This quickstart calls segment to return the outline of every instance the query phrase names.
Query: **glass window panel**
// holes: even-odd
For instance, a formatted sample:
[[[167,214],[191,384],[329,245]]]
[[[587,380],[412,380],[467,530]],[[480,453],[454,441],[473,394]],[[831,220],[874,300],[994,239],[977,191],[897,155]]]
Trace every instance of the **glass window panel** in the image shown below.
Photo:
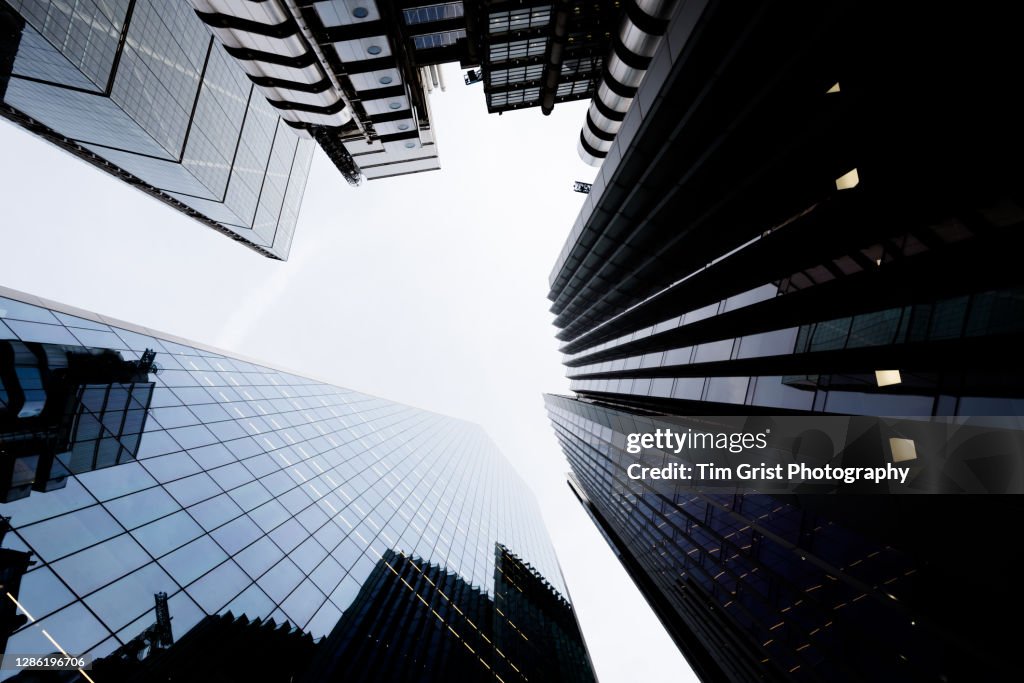
[[[143,549],[126,533],[52,564],[56,573],[79,595],[84,595],[131,572],[146,563],[150,559]]]
[[[171,390],[180,400],[183,403],[190,406],[212,403],[216,401],[207,390],[201,387],[179,387]]]
[[[189,454],[203,469],[208,471],[214,468],[231,463],[236,462],[236,460],[229,450],[222,444],[216,443],[200,448],[193,448],[189,450]]]
[[[287,508],[289,512],[293,514],[307,507],[312,503],[312,499],[300,488],[295,488],[281,495],[276,499]]]
[[[695,362],[699,363],[729,360],[733,343],[733,338],[712,342],[704,343],[697,346]]]
[[[314,617],[307,624],[306,629],[314,638],[318,638],[331,632],[341,617],[341,611],[330,602],[326,602],[318,611]]]
[[[229,415],[220,405],[210,403],[203,405],[190,405],[190,409],[198,418],[201,422],[210,423],[231,420],[233,416]],[[245,434],[239,428],[238,436]],[[221,434],[217,434],[218,438],[224,438]]]
[[[243,465],[256,477],[262,477],[279,469],[278,465],[266,454],[262,454],[257,456],[249,458],[243,461]]]
[[[757,378],[752,403],[759,406],[767,406],[801,410],[812,410],[815,392],[804,390],[784,384],[781,376],[763,376]]]
[[[347,609],[358,594],[361,584],[350,576],[345,576],[336,589],[331,593],[330,598],[333,603],[341,610]]]
[[[223,489],[227,490],[235,488],[253,479],[251,474],[244,466],[234,461],[233,463],[225,466],[210,470],[209,474]]]
[[[86,598],[86,603],[103,621],[111,630],[116,631],[142,616],[149,615],[155,622],[154,609],[154,594],[158,592],[166,592],[171,595],[179,589],[166,573],[154,564],[149,564]]]
[[[283,552],[269,538],[263,537],[237,554],[235,561],[255,580],[284,557]]]
[[[137,463],[129,462],[117,466],[85,473],[78,475],[82,483],[99,499],[103,501],[154,486],[158,483]]]
[[[318,530],[316,536],[322,545],[329,550],[333,550],[343,539],[345,534],[338,525],[332,522],[328,522]]]
[[[289,554],[290,559],[305,573],[311,573],[327,555],[327,552],[314,538],[310,537],[303,542]]]
[[[291,623],[304,627],[316,612],[326,601],[326,597],[307,579],[300,584],[282,603],[281,608],[288,616]]]
[[[4,515],[16,520],[16,526],[20,527],[42,519],[54,517],[63,513],[89,506],[95,504],[95,499],[80,483],[76,477],[69,477],[59,496],[47,495],[33,495],[4,505]],[[5,541],[5,546],[10,546]]]
[[[264,534],[261,529],[248,517],[243,515],[234,520],[211,532],[211,536],[232,556]]]
[[[194,449],[217,442],[216,438],[204,425],[197,425],[193,426],[166,430],[183,449]]]
[[[56,311],[52,311],[53,315],[63,324],[70,327],[110,332],[111,328],[107,325],[75,316]],[[110,348],[127,348],[119,339],[116,344]]]
[[[75,602],[66,608],[38,621],[16,634],[8,641],[6,652],[20,654],[48,654],[54,652],[53,644],[42,634],[43,629],[70,654],[82,653],[109,637],[110,633],[80,602]]]
[[[288,511],[275,500],[272,500],[249,513],[250,517],[266,532],[268,532],[289,518]]]
[[[349,536],[342,541],[339,546],[333,550],[332,555],[337,562],[343,567],[347,569],[352,567],[362,554],[363,550],[363,546],[357,544],[354,538]]]
[[[176,595],[172,595],[168,602],[169,611],[173,618],[171,624],[173,637],[177,640],[183,636],[202,619],[205,615],[202,611],[184,591],[180,591]]]
[[[225,611],[229,610],[236,615],[246,615],[249,619],[266,618],[273,610],[275,605],[258,586],[252,585],[226,606]]]
[[[81,329],[76,328],[71,332],[83,346],[98,348],[123,349],[125,345],[118,336],[109,331],[104,331]]]
[[[261,478],[261,483],[275,496],[283,494],[286,491],[294,488],[295,484],[287,474],[283,471],[279,471]]]
[[[162,558],[159,563],[180,585],[185,586],[228,558],[221,548],[208,536],[202,536],[194,541]]]
[[[122,529],[113,518],[99,505],[78,511],[75,515],[65,515],[19,529],[20,534],[38,555],[48,562],[72,553],[121,533]]]
[[[290,552],[294,548],[308,535],[301,525],[293,518],[287,520],[280,526],[269,533],[270,537],[286,552]]]
[[[137,455],[139,459],[149,458],[181,450],[181,448],[164,430],[157,430],[155,431],[147,431],[142,438]]]
[[[179,512],[168,517],[158,520],[131,532],[132,536],[155,557],[159,557],[173,549],[201,535],[203,531],[195,521],[185,512]]]
[[[213,480],[203,472],[195,475],[168,483],[165,487],[183,507],[187,507],[201,500],[209,498],[222,492]]]
[[[28,304],[22,302],[0,297],[0,318],[4,318],[53,324],[57,324],[58,320],[54,316],[49,310]]]
[[[150,416],[162,427],[166,429],[198,424],[199,420],[193,414],[189,409],[183,406],[174,406],[172,407],[153,408],[150,412]]]
[[[164,365],[157,377],[158,381],[165,386],[173,388],[199,386],[198,382],[189,371],[170,369]],[[161,360],[166,364],[166,360]]]
[[[285,557],[261,577],[257,582],[267,595],[276,602],[279,603],[303,581],[303,575],[293,562]]]
[[[142,462],[142,466],[161,484],[198,473],[201,468],[193,461],[189,455],[183,452],[168,455],[150,458]]]
[[[73,346],[82,346],[65,327],[8,319],[5,324],[23,341],[59,344]]]
[[[247,432],[238,424],[237,420],[229,420],[225,421],[215,422],[206,425],[215,435],[220,441],[227,442],[247,436]]]
[[[245,511],[249,511],[259,506],[268,501],[271,497],[264,487],[258,482],[255,481],[235,489],[228,492],[229,496]]]
[[[223,494],[191,506],[188,510],[195,520],[208,531],[215,528],[236,517],[243,514],[241,509],[227,496]]]
[[[175,501],[160,487],[155,487],[127,496],[109,501],[104,505],[125,528],[132,529],[143,525],[180,509],[180,505]]]
[[[162,387],[156,387],[153,392],[150,406],[153,408],[181,405],[180,399],[169,389]]]
[[[225,604],[235,598],[250,582],[243,571],[232,561],[228,560],[211,571],[189,586],[186,590],[199,606],[208,613],[218,612]]]
[[[40,567],[23,575],[17,595],[17,597],[31,615],[37,619],[41,619],[50,613],[65,606],[75,599],[74,595],[66,588],[48,568]]]
[[[682,378],[677,378],[673,391],[673,397],[676,398],[690,400],[699,400],[703,391],[705,378]]]
[[[310,574],[311,579],[326,595],[332,593],[337,586],[345,572],[339,564],[328,555]]]
[[[297,515],[297,519],[308,532],[312,533],[318,530],[328,519],[327,515],[317,506],[311,506]]]

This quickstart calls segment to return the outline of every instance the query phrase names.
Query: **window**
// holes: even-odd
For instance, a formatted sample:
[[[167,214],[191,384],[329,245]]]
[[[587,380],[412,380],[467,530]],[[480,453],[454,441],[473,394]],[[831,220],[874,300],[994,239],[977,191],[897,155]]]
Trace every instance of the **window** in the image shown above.
[[[426,49],[450,46],[456,43],[460,39],[466,37],[466,32],[463,28],[458,30],[446,31],[414,36],[414,44],[417,49]]]
[[[551,20],[551,6],[539,6],[541,7],[528,8],[492,13],[489,17],[488,28],[489,34],[496,34],[548,25]]]
[[[492,107],[499,107],[516,105],[530,103],[535,103],[539,99],[540,89],[536,87],[522,89],[501,93],[494,93],[490,95],[490,103]]]
[[[516,83],[522,83],[539,79],[543,73],[544,65],[541,64],[532,65],[492,71],[489,77],[489,84],[492,86],[503,86]]]
[[[490,46],[490,50],[489,57],[491,62],[499,62],[533,56],[538,56],[543,55],[546,49],[547,38],[536,38],[534,39],[497,43]]]
[[[461,1],[403,9],[403,17],[406,25],[413,25],[438,21],[448,19],[458,18],[463,16],[463,4]]]

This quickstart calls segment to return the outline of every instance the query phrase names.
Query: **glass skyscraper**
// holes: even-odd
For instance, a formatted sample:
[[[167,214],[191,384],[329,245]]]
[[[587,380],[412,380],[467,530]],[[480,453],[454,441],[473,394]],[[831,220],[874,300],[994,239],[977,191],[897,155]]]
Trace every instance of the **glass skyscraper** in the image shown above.
[[[0,115],[263,254],[278,259],[287,258],[310,163],[314,143],[295,134],[211,35],[187,2],[152,0],[85,0],[70,3],[47,0],[0,0]]]
[[[481,430],[474,425],[266,367],[178,339],[3,289],[0,293],[0,343],[27,348],[48,348],[52,357],[102,354],[118,372],[90,378],[61,393],[90,408],[74,411],[73,437],[48,448],[66,471],[60,486],[37,486],[29,466],[18,469],[27,494],[0,506],[10,526],[3,538],[5,652],[26,655],[63,651],[100,658],[120,652],[169,614],[173,638],[181,638],[208,615],[225,614],[290,624],[318,639],[331,632],[359,595],[375,595],[367,579],[405,572],[389,588],[411,592],[400,600],[406,616],[383,615],[431,625],[486,676],[499,658],[507,682],[545,660],[530,647],[527,634],[551,634],[544,658],[562,651],[581,681],[592,680],[590,667],[554,553],[530,491]],[[48,375],[60,375],[59,363],[23,362],[15,368],[10,356],[3,378],[0,459],[28,458],[33,445],[24,446],[26,404],[39,411],[56,393]],[[91,454],[90,467],[72,467],[78,453]],[[464,617],[488,609],[488,623]],[[160,605],[159,593],[166,596],[164,617]],[[445,593],[446,584],[465,588]]]
[[[961,440],[963,425],[1005,422],[1016,428],[1024,403],[1024,273],[1019,263],[1024,233],[1022,103],[1000,85],[1015,78],[1020,60],[1012,16],[992,5],[919,12],[898,3],[881,10],[860,2],[756,3],[742,11],[727,1],[658,3],[670,19],[649,60],[626,60],[605,72],[583,127],[581,150],[600,170],[550,275],[550,307],[574,396],[547,396],[548,414],[572,467],[569,484],[703,680],[1003,680],[1016,674],[1016,645],[997,617],[1019,614],[1024,598],[1006,535],[1022,515],[1018,496],[820,495],[815,487],[706,489],[700,481],[632,479],[626,470],[644,456],[628,453],[627,436],[667,429],[679,432],[737,423],[758,432],[797,419],[805,428],[777,449],[792,461],[821,456],[820,465],[858,457],[887,467],[901,462],[934,491],[1006,493],[1020,491],[1020,434],[994,433]],[[954,427],[927,446],[884,433],[880,418]],[[838,452],[825,427],[832,419],[858,426],[850,450]],[[676,452],[649,451],[655,466],[679,464],[701,449],[681,446]],[[764,461],[757,449],[743,449],[732,464]]]

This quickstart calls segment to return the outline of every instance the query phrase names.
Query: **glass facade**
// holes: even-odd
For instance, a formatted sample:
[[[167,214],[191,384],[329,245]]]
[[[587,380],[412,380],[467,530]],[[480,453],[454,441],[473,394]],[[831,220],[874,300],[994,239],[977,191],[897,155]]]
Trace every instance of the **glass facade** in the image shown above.
[[[17,46],[7,74],[1,112],[11,120],[272,258],[287,258],[312,154],[312,142],[298,137],[259,93],[212,37],[187,3],[150,0],[85,1],[72,3],[13,0],[6,11],[19,28],[3,40]]]
[[[676,8],[666,37],[644,78],[551,274],[549,300],[572,390],[590,400],[670,414],[814,413],[919,416],[1015,415],[1021,413],[1024,379],[1015,349],[1024,341],[1024,281],[1011,255],[1019,252],[1024,212],[1016,188],[1022,180],[1015,160],[1023,147],[1014,122],[1022,107],[966,78],[947,84],[942,69],[906,57],[913,18],[899,15],[893,29],[880,30],[870,12],[830,5],[819,13],[773,12],[749,24],[697,6]],[[955,16],[933,16],[934,29],[958,35],[986,75],[983,83],[998,83],[1005,44],[989,17],[973,16],[961,27]],[[910,138],[886,114],[897,101],[907,117],[936,111],[937,100],[901,88],[908,78],[935,85],[955,104]],[[859,30],[877,38],[870,56],[851,65],[841,56],[861,40]],[[838,21],[829,45],[808,43],[807,36]],[[737,54],[727,78],[706,70],[729,54]],[[771,78],[779,78],[755,100],[749,89]],[[760,41],[778,28],[788,38],[777,45]],[[990,120],[979,114],[978,101],[1001,114]],[[974,139],[974,130],[985,130],[983,145]],[[709,89],[698,97],[691,84]]]
[[[1003,418],[1015,424],[1024,407],[1024,371],[1018,356],[1024,340],[1024,275],[1019,266],[1024,209],[1020,198],[1023,106],[998,88],[1013,72],[1015,37],[999,11],[935,11],[924,22],[913,10],[879,13],[858,3],[764,6],[757,16],[729,11],[725,3],[676,3],[660,46],[648,62],[637,88],[601,89],[633,103],[602,135],[601,167],[551,273],[549,301],[574,397],[549,396],[546,402],[555,433],[572,466],[569,483],[702,680],[1001,680],[1014,678],[1016,645],[998,622],[1020,612],[1024,599],[1006,534],[1022,514],[1019,496],[824,496],[805,486],[792,495],[753,494],[733,486],[710,490],[688,481],[631,479],[626,471],[643,457],[627,453],[627,435],[739,420],[748,426],[805,420],[807,431],[786,443],[794,460],[823,444],[829,419],[871,426],[878,415],[962,425]],[[988,492],[1009,493],[1021,459],[997,439],[983,436],[963,443],[982,471],[1007,455]],[[855,433],[857,447],[876,460],[885,456],[878,428]],[[941,460],[958,445],[946,437],[917,466]],[[691,455],[654,450],[649,457],[673,466]],[[937,51],[927,36],[942,36],[960,46],[955,54]],[[619,112],[598,97],[592,109],[606,119]],[[744,449],[739,463],[758,466],[758,450]],[[945,492],[969,490],[940,475]]]
[[[566,397],[547,396],[547,407],[556,435],[571,464],[570,485],[702,680],[913,680],[1004,679],[1015,669],[1013,636],[991,618],[995,610],[1015,614],[1024,604],[1024,590],[1015,585],[1013,559],[996,551],[979,564],[962,560],[966,546],[996,548],[1006,541],[1002,528],[991,520],[1018,520],[1024,509],[1019,496],[940,496],[772,495],[747,493],[732,486],[708,491],[684,481],[631,479],[626,469],[639,458],[626,452],[626,435],[665,429],[681,431],[701,420],[639,415]]]
[[[396,551],[445,568],[492,601],[502,599],[496,588],[496,548],[499,544],[541,576],[554,597],[567,593],[532,494],[482,431],[474,425],[249,362],[200,346],[5,290],[0,293],[0,345],[59,345],[64,351],[114,354],[127,363],[139,362],[148,349],[150,395],[141,440],[131,429],[107,430],[124,457],[104,469],[70,473],[61,487],[0,505],[0,514],[11,521],[3,549],[30,553],[33,561],[15,591],[0,597],[26,619],[8,635],[7,653],[42,654],[56,651],[51,638],[68,652],[103,657],[125,646],[155,622],[153,594],[166,593],[174,638],[180,638],[207,615],[225,614],[292,624],[318,639],[331,631],[387,553]],[[432,619],[430,602],[446,599],[433,590],[422,590],[415,619]],[[0,375],[9,395],[14,385],[9,373]],[[13,440],[2,432],[0,443],[6,449]]]
[[[474,56],[479,61],[484,79],[484,90],[489,113],[540,106],[547,115],[557,103],[591,98],[605,58],[614,43],[612,36],[618,34],[624,12],[619,2],[575,2],[559,6],[540,0],[535,2],[502,2],[480,3],[472,10],[478,15],[476,31],[479,54]]]

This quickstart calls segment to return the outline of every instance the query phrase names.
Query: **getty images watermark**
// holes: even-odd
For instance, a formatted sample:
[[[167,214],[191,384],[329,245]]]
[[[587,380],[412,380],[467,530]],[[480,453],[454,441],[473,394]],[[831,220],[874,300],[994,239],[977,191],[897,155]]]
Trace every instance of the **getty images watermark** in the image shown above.
[[[877,467],[845,467],[828,464],[817,466],[797,462],[785,463],[751,463],[723,464],[712,461],[702,462],[673,462],[658,466],[649,466],[637,461],[626,466],[626,475],[633,480],[690,480],[708,482],[804,482],[813,481],[851,484],[860,481],[906,483],[910,470],[909,466],[900,467],[891,463]],[[688,455],[718,451],[735,455],[750,451],[764,450],[769,447],[768,440],[770,429],[760,432],[703,432],[690,429],[683,431],[664,429],[627,435],[626,452],[632,455],[638,455],[646,450],[655,450],[676,455],[686,451]]]

